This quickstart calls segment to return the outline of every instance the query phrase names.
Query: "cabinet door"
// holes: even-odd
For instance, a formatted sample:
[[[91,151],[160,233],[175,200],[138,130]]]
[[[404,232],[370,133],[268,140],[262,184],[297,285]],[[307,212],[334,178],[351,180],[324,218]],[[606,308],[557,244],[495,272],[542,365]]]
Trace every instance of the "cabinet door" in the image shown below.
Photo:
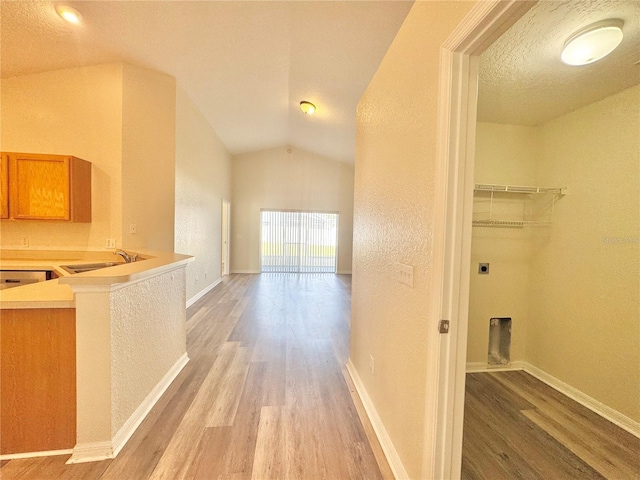
[[[8,179],[8,155],[5,153],[0,153],[0,195],[1,203],[0,214],[0,218],[5,219],[9,218],[9,202]]]
[[[70,157],[51,155],[15,154],[11,160],[11,216],[16,219],[53,220],[70,220]]]
[[[27,452],[71,449],[76,443],[76,348],[75,309],[23,309],[3,310],[0,322],[0,388],[2,392],[0,399],[0,413],[2,420],[0,427],[0,454],[11,454]]]

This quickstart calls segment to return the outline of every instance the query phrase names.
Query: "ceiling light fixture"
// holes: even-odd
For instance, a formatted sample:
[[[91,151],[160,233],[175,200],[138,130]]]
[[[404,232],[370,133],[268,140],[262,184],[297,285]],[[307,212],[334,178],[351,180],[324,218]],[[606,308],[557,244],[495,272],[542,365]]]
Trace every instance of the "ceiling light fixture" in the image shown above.
[[[301,101],[300,104],[300,108],[304,113],[308,115],[312,115],[316,110],[316,106],[312,103],[307,101]]]
[[[57,13],[61,18],[70,23],[75,24],[79,24],[83,16],[75,9],[69,6],[63,5],[59,5],[55,8]]]
[[[566,64],[577,66],[586,65],[597,61],[603,58],[612,52],[621,42],[623,38],[622,26],[625,24],[621,19],[609,19],[592,24],[580,30],[572,35],[565,43],[561,56],[562,61]]]

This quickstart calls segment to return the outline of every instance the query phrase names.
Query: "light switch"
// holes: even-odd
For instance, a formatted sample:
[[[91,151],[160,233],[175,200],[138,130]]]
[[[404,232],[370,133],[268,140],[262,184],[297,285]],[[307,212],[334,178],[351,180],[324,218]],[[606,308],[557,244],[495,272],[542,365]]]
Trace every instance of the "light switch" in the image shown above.
[[[404,284],[412,288],[413,288],[413,266],[401,263],[398,263],[398,278],[399,282]]]

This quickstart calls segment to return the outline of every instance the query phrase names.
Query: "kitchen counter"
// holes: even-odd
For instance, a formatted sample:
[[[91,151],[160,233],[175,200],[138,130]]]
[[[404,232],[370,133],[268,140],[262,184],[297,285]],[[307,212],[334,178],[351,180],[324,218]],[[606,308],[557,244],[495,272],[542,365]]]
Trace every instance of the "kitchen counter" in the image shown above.
[[[75,298],[71,285],[111,285],[132,282],[160,274],[192,260],[190,256],[180,254],[139,250],[129,253],[137,253],[141,259],[128,264],[123,262],[118,265],[88,272],[71,274],[60,266],[89,263],[122,261],[121,257],[115,255],[110,251],[90,251],[86,252],[13,250],[0,252],[0,270],[50,270],[55,272],[60,278],[0,291],[0,309],[65,308],[75,308]]]
[[[127,252],[140,255],[136,262],[125,263],[111,251],[82,252],[22,250],[0,250],[0,268],[4,270],[42,270],[54,272],[60,277],[52,280],[0,290],[2,350],[0,386],[2,390],[0,460],[53,453],[72,453],[69,463],[103,460],[115,457],[163,393],[189,360],[186,350],[186,264],[193,260],[192,256],[135,249]],[[74,274],[67,272],[61,266],[121,261],[115,266]]]

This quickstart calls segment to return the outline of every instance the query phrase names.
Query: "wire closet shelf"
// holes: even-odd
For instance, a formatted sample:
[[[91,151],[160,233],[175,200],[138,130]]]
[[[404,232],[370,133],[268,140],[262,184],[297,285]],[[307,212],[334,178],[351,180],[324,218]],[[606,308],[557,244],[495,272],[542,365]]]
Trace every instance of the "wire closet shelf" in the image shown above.
[[[540,227],[552,225],[553,212],[556,200],[567,193],[567,188],[492,184],[476,184],[474,188],[474,211],[473,226],[482,227],[504,227],[508,228],[533,227]],[[518,218],[514,218],[513,211],[505,216],[505,205],[522,196],[522,209],[519,213]]]

